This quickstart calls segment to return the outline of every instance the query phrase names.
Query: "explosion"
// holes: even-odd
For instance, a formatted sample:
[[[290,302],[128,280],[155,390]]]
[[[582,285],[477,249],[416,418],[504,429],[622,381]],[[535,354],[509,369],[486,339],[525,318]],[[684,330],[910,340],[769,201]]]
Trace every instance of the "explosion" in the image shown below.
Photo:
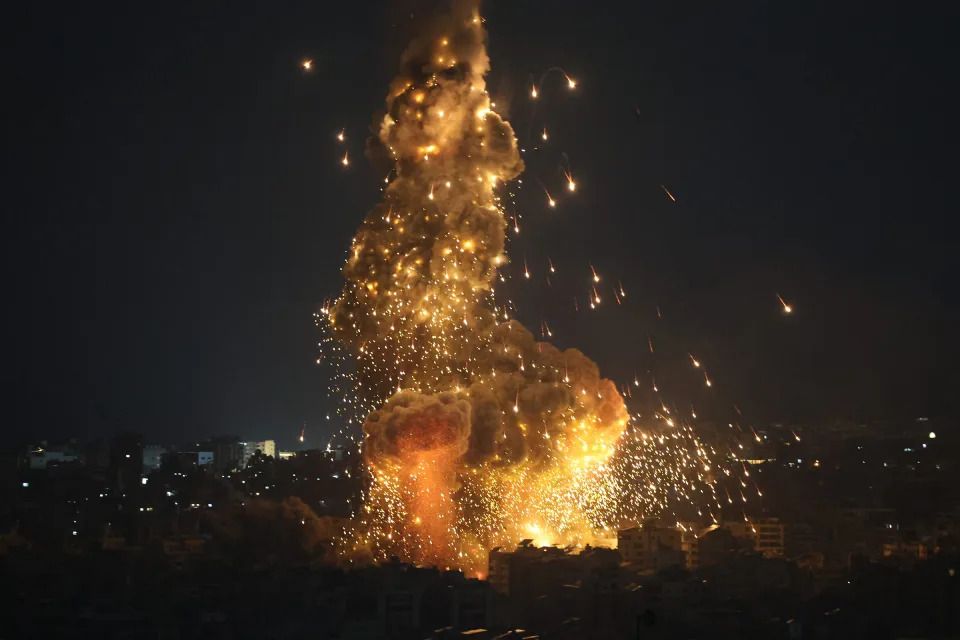
[[[615,383],[601,377],[597,366],[580,352],[538,341],[496,301],[493,283],[508,261],[505,250],[507,220],[498,191],[524,169],[514,132],[491,103],[483,79],[489,67],[483,25],[474,7],[459,6],[432,26],[403,53],[400,75],[393,81],[371,153],[387,156],[392,164],[382,202],[369,213],[354,238],[343,273],[346,283],[342,294],[324,314],[331,339],[347,347],[356,369],[349,375],[354,414],[363,420],[364,454],[369,480],[351,544],[380,560],[395,556],[410,562],[481,571],[491,548],[530,538],[541,544],[579,544],[607,536],[617,524],[658,512],[672,500],[714,499],[707,452],[688,426],[670,426],[641,432],[634,424]]]

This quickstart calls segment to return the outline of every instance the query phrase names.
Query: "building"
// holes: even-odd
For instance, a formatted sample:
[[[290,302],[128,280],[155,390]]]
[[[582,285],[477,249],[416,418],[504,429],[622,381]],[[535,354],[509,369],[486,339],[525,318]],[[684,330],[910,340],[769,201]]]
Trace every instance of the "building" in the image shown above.
[[[572,553],[573,547],[561,548],[553,546],[535,547],[531,539],[521,541],[515,551],[506,551],[499,547],[492,550],[488,557],[488,571],[487,580],[494,592],[502,595],[521,594],[525,597],[559,585],[580,584],[589,584],[601,591],[612,581],[616,582],[617,574],[608,574],[605,569],[617,569],[621,560],[621,554],[611,549],[587,546],[578,554]]]
[[[532,545],[532,540],[524,540],[515,552],[507,551],[497,547],[490,551],[488,558],[488,570],[487,579],[495,593],[508,596],[510,592],[510,581],[517,555],[526,552],[531,549],[535,549]]]
[[[246,466],[251,456],[259,450],[263,456],[276,457],[276,444],[274,440],[265,440],[263,441],[252,441],[238,443],[243,446],[242,461],[242,466]]]
[[[676,553],[683,553],[682,532],[676,528],[660,527],[651,522],[642,526],[618,531],[617,542],[617,548],[623,560],[633,565],[640,571],[652,571],[660,569],[672,564],[686,565],[686,561]],[[657,556],[662,553],[664,557],[658,562]]]
[[[187,451],[178,451],[169,455],[174,459],[177,467],[184,472],[193,468],[198,467],[211,465],[214,459],[213,452],[209,451]]]
[[[68,446],[60,448],[47,448],[45,443],[40,443],[42,444],[32,448],[27,451],[27,459],[29,468],[34,469],[44,469],[50,466],[68,463],[77,462],[80,458],[79,453]]]
[[[724,522],[721,528],[731,533],[738,543],[734,546],[740,550],[753,550],[768,558],[779,558],[784,556],[785,538],[785,526],[777,517],[762,517],[747,522],[736,520]]]
[[[779,558],[784,556],[785,526],[779,522],[779,518],[768,517],[764,518],[759,518],[754,521],[755,540],[754,545],[755,550],[768,558]]]
[[[743,550],[744,539],[736,537],[729,528],[711,527],[708,531],[700,536],[698,542],[698,559],[699,567],[708,567],[713,566],[721,562],[729,556]]]
[[[630,580],[631,572],[622,567],[620,552],[612,549],[586,546],[578,553],[574,553],[574,547],[534,547],[531,540],[524,540],[513,552],[496,548],[489,554],[488,579],[491,588],[497,595],[497,616],[503,625],[539,628],[555,625],[562,620],[583,620],[598,626],[613,615],[621,599],[618,595]],[[581,632],[576,635],[550,635],[557,638],[585,637]],[[606,634],[599,633],[590,637],[613,637]]]
[[[696,529],[696,525],[692,525],[682,530],[681,537],[681,550],[685,555],[686,568],[693,569],[699,567],[699,535]],[[700,533],[706,533],[710,529],[705,529]]]
[[[168,449],[160,445],[145,445],[143,449],[143,470],[145,474],[159,469],[162,465],[164,457],[168,454]]]
[[[212,464],[215,473],[222,474],[242,468],[245,461],[245,454],[246,448],[244,443],[241,443],[237,437],[224,436],[215,438],[203,444],[203,449],[209,449],[213,454]]]

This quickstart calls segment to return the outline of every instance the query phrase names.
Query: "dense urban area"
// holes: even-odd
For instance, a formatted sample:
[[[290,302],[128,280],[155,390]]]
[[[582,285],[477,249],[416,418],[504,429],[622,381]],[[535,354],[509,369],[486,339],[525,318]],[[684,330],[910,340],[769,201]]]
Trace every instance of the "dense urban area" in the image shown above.
[[[490,551],[488,573],[480,579],[440,567],[416,567],[397,562],[342,570],[329,552],[362,494],[362,464],[354,446],[279,452],[273,440],[250,442],[225,436],[175,447],[150,444],[133,432],[90,442],[40,442],[4,452],[0,561],[8,584],[2,637],[260,638],[951,638],[960,633],[960,487],[957,428],[954,422],[920,419],[887,424],[769,425],[734,457],[755,478],[764,496],[735,510],[743,516],[717,523],[644,521],[622,529],[604,547],[537,546],[531,539]]]

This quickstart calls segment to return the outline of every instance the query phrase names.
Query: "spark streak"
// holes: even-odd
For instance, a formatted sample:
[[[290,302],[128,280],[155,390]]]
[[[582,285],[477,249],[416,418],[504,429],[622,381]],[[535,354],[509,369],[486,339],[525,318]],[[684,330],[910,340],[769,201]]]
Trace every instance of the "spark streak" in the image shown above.
[[[777,293],[777,297],[783,307],[783,311],[786,315],[792,313],[792,307],[786,303],[782,297]]]

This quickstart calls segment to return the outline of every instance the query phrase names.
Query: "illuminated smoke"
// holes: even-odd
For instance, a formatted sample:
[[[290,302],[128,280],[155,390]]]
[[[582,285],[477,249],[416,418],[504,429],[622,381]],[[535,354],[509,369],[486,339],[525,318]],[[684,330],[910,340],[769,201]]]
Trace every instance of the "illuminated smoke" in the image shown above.
[[[459,5],[449,16],[432,24],[403,54],[400,74],[391,85],[385,114],[371,143],[394,161],[383,199],[367,216],[353,240],[343,274],[347,284],[327,315],[332,337],[350,348],[355,364],[356,413],[364,417],[364,457],[370,476],[356,531],[345,554],[369,551],[376,560],[395,555],[409,561],[477,570],[485,565],[488,549],[532,537],[539,543],[573,543],[589,541],[622,518],[624,507],[634,516],[660,500],[652,489],[625,486],[625,478],[640,477],[691,492],[704,490],[685,478],[699,462],[694,455],[659,461],[675,443],[654,435],[625,448],[621,442],[631,418],[614,383],[601,377],[596,365],[576,349],[561,351],[535,337],[497,307],[492,288],[499,268],[505,266],[505,219],[497,189],[523,170],[513,130],[493,109],[483,83],[488,67],[484,29],[474,7]],[[618,494],[627,489],[635,495],[625,502]]]

